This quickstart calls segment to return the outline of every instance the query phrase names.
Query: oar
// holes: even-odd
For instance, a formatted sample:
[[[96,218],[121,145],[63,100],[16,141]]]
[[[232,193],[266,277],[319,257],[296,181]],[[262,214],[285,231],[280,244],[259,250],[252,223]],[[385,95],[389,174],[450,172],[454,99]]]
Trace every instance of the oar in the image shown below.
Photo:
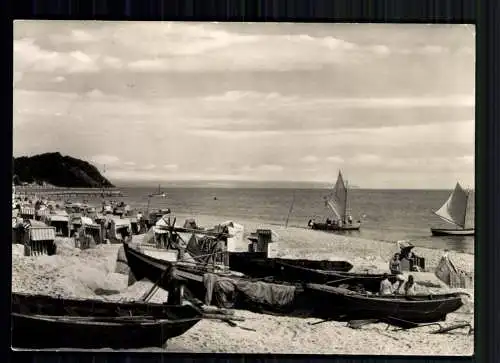
[[[149,300],[152,296],[158,289],[159,288],[158,285],[163,279],[165,275],[169,270],[170,272],[170,268],[166,268],[163,272],[161,276],[155,283],[151,288],[151,289],[140,299],[145,302]]]
[[[234,321],[245,321],[245,319],[240,317],[230,316],[225,315],[221,314],[203,314],[203,318],[205,319],[212,320]]]
[[[368,319],[364,320],[355,320],[349,321],[347,326],[354,329],[358,329],[365,325],[378,323],[381,320],[377,319]]]
[[[139,320],[160,320],[156,317],[152,316],[131,316],[109,317],[83,316],[64,316],[42,315],[28,315],[36,318],[48,319],[52,319],[72,321],[91,321],[114,322],[133,322]]]
[[[446,333],[453,330],[469,327],[469,335],[473,329],[470,323],[460,323],[458,324],[453,325],[446,327],[441,327],[437,330],[430,333],[433,334],[441,334]]]
[[[333,321],[337,320],[334,318],[327,318],[329,319],[324,319],[320,321],[312,323],[307,323],[310,325],[316,325],[327,322]],[[342,319],[346,316],[344,315],[341,316],[337,318],[338,319]]]

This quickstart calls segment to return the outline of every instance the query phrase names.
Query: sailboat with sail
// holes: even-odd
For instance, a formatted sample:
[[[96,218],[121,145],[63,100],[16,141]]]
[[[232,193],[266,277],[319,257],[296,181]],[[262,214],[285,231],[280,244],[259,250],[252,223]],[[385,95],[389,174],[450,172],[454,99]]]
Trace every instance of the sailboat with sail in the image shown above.
[[[166,198],[166,193],[161,191],[161,187],[162,186],[158,185],[158,191],[149,195],[149,197],[159,197]]]
[[[469,193],[462,188],[457,181],[455,188],[441,208],[433,212],[433,213],[446,222],[447,222],[456,226],[456,228],[431,228],[431,232],[433,236],[473,236],[475,233],[475,228],[466,228],[466,220],[468,205]]]
[[[332,220],[328,219],[324,222],[318,222],[311,220],[309,221],[308,226],[313,229],[331,231],[348,231],[359,230],[361,226],[361,221],[354,222],[348,210],[348,188],[343,178],[341,171],[339,171],[338,177],[336,183],[332,192],[329,196],[325,198],[325,203],[331,210],[334,214],[335,218]]]

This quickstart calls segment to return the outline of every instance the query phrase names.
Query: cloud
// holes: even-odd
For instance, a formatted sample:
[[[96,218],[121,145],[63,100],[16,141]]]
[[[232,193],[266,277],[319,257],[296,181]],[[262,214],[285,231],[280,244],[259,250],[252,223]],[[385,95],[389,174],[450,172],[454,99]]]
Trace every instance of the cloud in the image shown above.
[[[325,159],[329,162],[334,163],[343,163],[344,161],[344,159],[342,157],[338,156],[329,156]]]
[[[14,85],[15,85],[22,80],[23,76],[23,72],[22,72],[16,71],[18,72],[14,72],[13,77],[13,81]]]
[[[421,184],[425,175],[454,175],[457,180],[474,172],[474,77],[473,40],[454,30],[430,32],[418,26],[389,27],[348,25],[331,28],[327,25],[273,24],[120,23],[31,23],[29,27],[15,28],[14,73],[14,152],[24,154],[51,151],[55,145],[64,153],[76,156],[96,155],[101,165],[106,163],[107,173],[111,178],[146,179],[287,179],[291,180],[336,178],[320,167],[326,162],[332,171],[340,167],[356,179],[386,181]],[[407,174],[406,179],[397,176],[399,170]],[[131,143],[141,148],[122,147]]]
[[[44,37],[43,49],[28,38],[15,40],[16,62],[23,62],[31,69],[39,71],[94,72],[100,69],[126,69],[138,72],[200,72],[269,71],[282,72],[294,70],[315,70],[336,64],[369,64],[372,59],[383,59],[400,54],[404,56],[411,55],[439,56],[450,51],[446,46],[438,44],[419,45],[413,48],[402,42],[406,46],[385,44],[383,38],[366,44],[350,39],[349,34],[335,36],[329,35],[267,32],[268,27],[261,25],[247,25],[241,29],[262,29],[261,33],[242,31],[232,24],[194,23],[125,23],[118,22],[106,24],[90,24],[84,27],[80,24],[73,24],[75,29],[68,28],[68,24],[55,24],[50,27],[45,24],[31,25],[32,33],[26,32],[34,37],[46,29],[54,29]],[[24,27],[26,23],[16,23],[16,27]],[[29,59],[38,59],[31,63]]]
[[[262,164],[257,166],[245,165],[240,168],[241,171],[245,173],[266,172],[274,173],[277,172],[282,172],[284,169],[284,167],[280,165],[272,164]]]
[[[14,69],[21,71],[54,72],[59,71],[69,73],[78,73],[97,72],[99,68],[96,61],[99,56],[91,56],[80,51],[74,51],[66,53],[61,52],[44,50],[37,45],[34,39],[27,38],[14,41]]]
[[[298,95],[289,95],[285,96],[275,92],[269,93],[263,93],[252,91],[239,91],[233,90],[220,95],[216,95],[205,97],[204,100],[208,102],[235,103],[239,101],[256,102],[260,104],[264,103],[270,106],[278,104],[292,106],[307,106],[311,108],[322,106],[328,106],[334,108],[403,108],[426,107],[473,107],[475,104],[475,97],[473,93],[469,94],[464,94],[430,97],[426,96],[404,97],[365,97],[355,98],[333,97],[315,98],[302,97]]]
[[[52,82],[56,83],[60,83],[65,81],[66,79],[66,78],[62,76],[58,76],[54,78],[53,77]]]
[[[271,136],[284,131],[291,131],[303,133],[317,133],[330,129],[330,131],[346,128],[361,128],[400,125],[428,124],[450,120],[450,122],[464,120],[474,117],[474,106],[475,100],[473,94],[461,94],[444,96],[384,97],[375,98],[371,97],[348,98],[344,97],[319,97],[292,95],[282,95],[276,92],[266,93],[251,91],[229,91],[223,94],[204,97],[197,101],[197,107],[192,107],[185,112],[199,119],[193,132],[222,138],[227,136],[222,131],[231,131],[235,137],[246,137],[253,133],[257,136]]]
[[[113,155],[99,154],[100,155],[95,155],[90,158],[91,161],[98,164],[115,164],[119,162],[120,160],[118,157]]]
[[[469,165],[474,165],[475,159],[476,158],[472,155],[465,155],[456,158],[458,162],[460,162]]]
[[[178,165],[176,164],[167,164],[163,165],[163,168],[167,170],[173,171],[178,169]]]
[[[354,157],[349,161],[354,164],[363,166],[368,165],[379,165],[382,161],[382,160],[379,155],[371,154],[362,154]]]
[[[156,168],[156,165],[151,163],[149,164],[148,164],[144,166],[139,167],[139,169],[144,170],[152,170]]]
[[[92,35],[85,31],[80,29],[73,29],[71,32],[73,40],[78,42],[89,42],[94,40],[94,38]]]
[[[308,156],[303,157],[299,160],[302,162],[307,163],[314,163],[318,161],[318,158],[316,156],[312,155],[308,155]]]

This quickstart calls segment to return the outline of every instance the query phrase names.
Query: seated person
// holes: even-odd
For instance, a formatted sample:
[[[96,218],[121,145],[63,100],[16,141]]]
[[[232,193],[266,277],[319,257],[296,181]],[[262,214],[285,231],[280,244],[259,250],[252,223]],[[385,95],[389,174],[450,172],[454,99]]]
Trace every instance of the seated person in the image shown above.
[[[404,289],[403,287],[404,293],[405,295],[409,296],[416,295],[415,284],[414,279],[415,278],[411,275],[408,276],[408,280],[404,285]]]
[[[403,275],[402,274],[398,274],[397,273],[396,278],[397,281],[392,285],[393,293],[399,295],[403,295],[404,293],[404,285],[405,279]]]
[[[392,290],[392,285],[388,278],[388,274],[384,272],[383,279],[380,284],[379,293],[381,295],[391,295],[393,291]]]
[[[401,273],[401,268],[400,253],[395,253],[393,257],[390,261],[389,264],[389,268],[391,272],[391,273],[396,274]]]

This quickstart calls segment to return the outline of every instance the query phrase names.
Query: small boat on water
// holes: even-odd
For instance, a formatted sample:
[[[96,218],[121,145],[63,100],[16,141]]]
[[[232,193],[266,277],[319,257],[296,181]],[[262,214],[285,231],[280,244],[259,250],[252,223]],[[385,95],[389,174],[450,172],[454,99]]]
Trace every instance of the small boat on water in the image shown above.
[[[154,304],[140,302],[120,303],[95,300],[62,299],[41,295],[32,295],[12,293],[12,346],[16,348],[29,348],[33,349],[54,348],[75,348],[86,349],[109,348],[118,349],[152,347],[163,347],[169,339],[183,334],[201,320],[203,316],[201,311],[192,305],[176,305]]]
[[[441,208],[433,212],[436,215],[444,221],[451,224],[455,225],[455,228],[431,228],[431,232],[433,236],[473,236],[475,233],[475,228],[466,228],[467,212],[468,209],[469,193],[462,188],[457,181],[455,188]]]
[[[306,284],[307,293],[317,298],[312,300],[322,302],[315,307],[319,313],[327,316],[331,314],[332,306],[342,315],[342,320],[378,319],[390,324],[407,328],[413,327],[419,324],[436,322],[445,320],[447,315],[459,309],[463,304],[462,297],[464,293],[456,293],[406,296],[402,295],[392,295],[382,296],[356,292],[345,288],[314,284]]]
[[[315,230],[332,231],[359,231],[361,226],[361,221],[353,221],[352,217],[349,213],[348,192],[348,188],[344,180],[341,172],[339,171],[338,177],[336,183],[332,192],[329,196],[325,197],[325,204],[331,209],[334,214],[335,218],[331,220],[329,218],[324,222],[318,222],[311,219],[308,223],[308,227]]]
[[[156,192],[149,194],[149,197],[157,197],[166,198],[167,196],[167,194],[165,192],[161,191],[161,185],[158,185],[158,190]]]

